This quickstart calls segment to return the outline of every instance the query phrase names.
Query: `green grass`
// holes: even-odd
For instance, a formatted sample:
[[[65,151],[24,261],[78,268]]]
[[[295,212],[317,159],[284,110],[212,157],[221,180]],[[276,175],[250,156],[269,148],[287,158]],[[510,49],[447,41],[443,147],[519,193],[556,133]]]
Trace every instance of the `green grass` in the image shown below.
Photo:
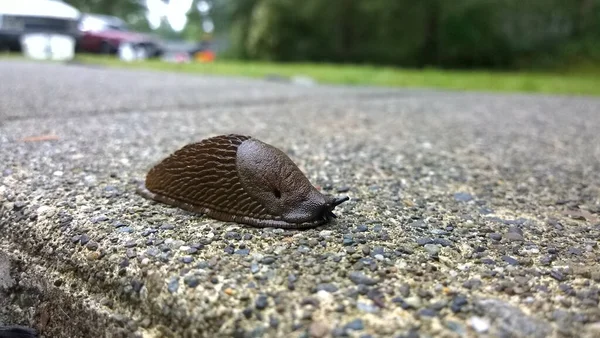
[[[114,67],[180,72],[196,74],[203,74],[260,78],[274,74],[286,77],[301,75],[308,76],[319,82],[328,84],[428,88],[456,90],[541,93],[600,96],[600,68],[588,67],[584,71],[542,72],[507,72],[438,70],[434,69],[416,70],[376,66],[341,65],[306,63],[274,63],[221,60],[208,64],[197,63],[177,64],[155,60],[127,63],[116,58],[82,54],[77,56],[77,61]]]

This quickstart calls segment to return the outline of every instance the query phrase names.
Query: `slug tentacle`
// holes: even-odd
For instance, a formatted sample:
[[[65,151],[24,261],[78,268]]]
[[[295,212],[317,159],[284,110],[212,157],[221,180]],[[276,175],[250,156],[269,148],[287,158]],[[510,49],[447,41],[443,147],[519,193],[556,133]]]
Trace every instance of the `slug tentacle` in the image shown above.
[[[144,184],[136,190],[143,197],[196,213],[200,213],[219,220],[236,222],[259,227],[301,228],[314,227],[328,222],[337,216],[331,211],[350,197],[336,198],[324,195],[314,188],[307,178],[286,154],[272,146],[248,136],[231,134],[217,136],[184,146],[153,167],[148,173]]]

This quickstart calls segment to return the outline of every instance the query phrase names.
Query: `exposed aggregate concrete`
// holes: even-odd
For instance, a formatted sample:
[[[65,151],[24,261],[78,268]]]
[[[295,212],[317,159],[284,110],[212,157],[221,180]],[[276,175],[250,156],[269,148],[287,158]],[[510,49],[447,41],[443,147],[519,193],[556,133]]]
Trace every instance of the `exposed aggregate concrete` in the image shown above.
[[[484,336],[504,337],[597,336],[600,332],[600,249],[600,117],[599,99],[513,95],[424,93],[356,97],[355,91],[332,90],[324,100],[325,89],[313,99],[301,102],[184,110],[133,111],[108,115],[69,116],[13,120],[0,126],[0,247],[9,258],[0,258],[0,295],[7,295],[9,311],[0,312],[0,322],[9,320],[35,325],[48,336],[227,337],[461,337]],[[150,166],[185,144],[214,135],[231,132],[250,134],[285,151],[317,187],[335,195],[348,194],[352,199],[336,209],[337,221],[310,231],[257,229],[210,219],[145,200],[133,192]],[[23,138],[48,134],[57,135],[57,140],[25,142]],[[1,277],[9,264],[12,278]],[[181,75],[176,82],[195,81]],[[92,79],[99,75],[82,71]]]

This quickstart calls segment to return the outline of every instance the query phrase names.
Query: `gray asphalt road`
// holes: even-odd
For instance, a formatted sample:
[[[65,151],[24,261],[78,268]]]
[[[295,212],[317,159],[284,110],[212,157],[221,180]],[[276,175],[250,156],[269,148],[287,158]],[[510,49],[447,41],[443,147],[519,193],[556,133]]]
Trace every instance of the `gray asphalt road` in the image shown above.
[[[420,90],[307,87],[258,81],[2,61],[0,148],[0,250],[0,282],[0,321],[33,325],[50,336],[97,336],[190,337],[194,336],[283,337],[350,337],[593,336],[600,335],[600,247],[600,99],[588,98],[456,93]],[[337,221],[306,232],[251,228],[217,221],[144,200],[133,191],[153,164],[187,143],[223,133],[246,133],[286,151],[314,184],[330,194],[351,196],[351,200],[339,207]]]

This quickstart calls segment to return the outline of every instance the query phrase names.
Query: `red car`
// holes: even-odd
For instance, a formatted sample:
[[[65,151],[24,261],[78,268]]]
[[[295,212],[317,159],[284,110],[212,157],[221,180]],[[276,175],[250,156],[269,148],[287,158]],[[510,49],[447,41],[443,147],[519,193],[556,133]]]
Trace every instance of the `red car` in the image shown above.
[[[122,43],[128,43],[144,48],[148,57],[156,57],[162,55],[163,51],[161,44],[156,38],[150,35],[129,30],[125,22],[117,17],[105,15],[89,14],[83,14],[79,26],[81,33],[81,37],[78,44],[78,50],[92,53],[113,54],[118,53],[119,47]]]

